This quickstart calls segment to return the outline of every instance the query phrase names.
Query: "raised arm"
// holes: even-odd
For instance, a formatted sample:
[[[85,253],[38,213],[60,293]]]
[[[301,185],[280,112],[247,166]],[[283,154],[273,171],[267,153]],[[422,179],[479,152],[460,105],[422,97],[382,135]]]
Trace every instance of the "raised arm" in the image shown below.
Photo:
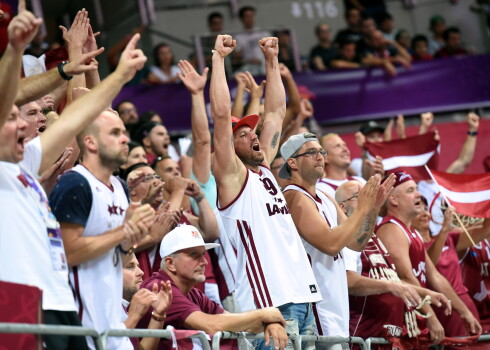
[[[225,205],[232,201],[238,194],[246,176],[246,168],[236,155],[233,142],[233,135],[231,123],[231,101],[225,73],[224,62],[225,57],[233,51],[236,45],[236,41],[229,35],[218,35],[216,41],[212,59],[213,66],[210,87],[210,94],[211,112],[214,123],[214,155],[213,172],[220,190],[219,197],[221,204]]]
[[[359,198],[359,204],[357,208],[351,216],[332,229],[324,218],[318,211],[315,204],[309,197],[297,191],[286,191],[284,194],[294,222],[301,236],[309,243],[322,252],[331,256],[335,256],[345,247],[349,245],[349,248],[359,251],[365,246],[373,230],[377,215],[371,215],[379,188],[379,177],[372,177],[360,191]],[[346,217],[338,206],[337,212]],[[354,240],[357,244],[350,244]]]
[[[454,207],[449,207],[444,214],[444,221],[441,230],[435,238],[432,244],[427,250],[428,255],[432,261],[435,266],[439,259],[446,241],[448,234],[452,228],[452,223],[454,212]]]
[[[483,222],[482,226],[477,228],[468,230],[474,242],[477,244],[481,241],[486,238],[490,235],[490,219],[486,218]],[[467,249],[473,245],[473,244],[469,239],[465,233],[461,233],[457,244],[456,249],[458,253],[460,260],[466,252]]]
[[[468,129],[468,134],[465,142],[458,157],[445,171],[449,173],[459,174],[463,173],[469,165],[473,159],[475,151],[477,140],[477,136],[479,125],[479,116],[474,113],[470,113],[467,115]]]
[[[39,26],[42,22],[42,19],[36,19],[33,14],[25,9],[25,0],[19,0],[19,14],[13,18],[8,27],[8,32],[9,42],[2,58],[0,61],[0,75],[3,79],[0,79],[0,128],[2,128],[7,118],[10,114],[12,110],[18,90],[21,70],[22,58],[25,46],[29,43],[36,34]]]
[[[192,171],[196,178],[201,184],[205,184],[209,179],[211,168],[211,138],[206,111],[203,91],[207,80],[207,76],[209,69],[205,68],[202,75],[199,75],[194,68],[189,62],[184,60],[178,63],[181,73],[178,73],[179,78],[187,88],[191,94],[192,102],[191,124],[192,128],[192,138],[194,149],[194,155],[192,163]]]
[[[71,26],[68,30],[63,26],[59,26],[63,34],[63,38],[65,42],[70,60],[77,60],[81,58],[82,54],[82,48],[88,36],[88,32],[89,22],[88,13],[84,8],[83,10],[78,11]],[[72,89],[79,87],[86,87],[85,75],[81,74],[72,78],[72,79],[68,81],[67,100],[68,105],[74,100],[72,94]]]
[[[282,78],[287,89],[288,105],[287,105],[285,117],[282,126],[283,130],[295,116],[300,113],[301,109],[301,97],[296,83],[292,74],[285,64],[281,63],[280,62],[279,66],[281,78]]]
[[[141,69],[146,61],[146,57],[141,50],[136,48],[140,36],[137,33],[131,40],[122,54],[119,64],[115,72],[110,75],[100,84],[90,92],[75,101],[70,105],[66,107],[58,120],[40,136],[42,145],[42,160],[40,174],[55,162],[71,139],[88,126],[111,102],[119,92],[123,85],[133,77],[137,70]],[[82,55],[87,59],[95,56],[98,52],[94,52],[88,55]]]
[[[264,109],[265,116],[263,126],[260,135],[260,143],[265,155],[265,160],[269,165],[273,161],[277,153],[279,146],[279,140],[282,130],[282,123],[285,116],[286,104],[285,90],[281,79],[278,58],[278,39],[274,37],[266,37],[259,40],[259,45],[265,57],[266,71],[266,81]]]

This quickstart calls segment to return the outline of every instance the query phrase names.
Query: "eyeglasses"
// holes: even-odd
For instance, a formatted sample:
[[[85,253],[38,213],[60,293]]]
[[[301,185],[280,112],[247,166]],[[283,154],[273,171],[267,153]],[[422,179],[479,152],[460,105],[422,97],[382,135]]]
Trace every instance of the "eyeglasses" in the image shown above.
[[[313,149],[305,152],[292,157],[293,158],[297,158],[303,156],[308,156],[312,158],[317,158],[318,154],[325,156],[327,155],[327,151],[323,149],[317,150],[318,149]]]
[[[359,195],[359,193],[355,193],[354,195],[342,201],[341,202],[341,203],[352,200],[357,200]]]
[[[145,183],[147,181],[149,181],[153,179],[161,180],[161,177],[157,174],[146,174],[144,179]]]

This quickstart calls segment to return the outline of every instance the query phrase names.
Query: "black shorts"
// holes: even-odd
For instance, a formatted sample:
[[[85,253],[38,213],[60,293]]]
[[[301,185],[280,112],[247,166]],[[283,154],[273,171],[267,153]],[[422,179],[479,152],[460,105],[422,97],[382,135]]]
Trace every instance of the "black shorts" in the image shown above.
[[[44,343],[44,348],[47,350],[88,350],[88,347],[85,336],[55,335],[43,335]],[[48,325],[80,326],[82,325],[76,312],[72,311],[66,311],[44,310],[44,323]]]

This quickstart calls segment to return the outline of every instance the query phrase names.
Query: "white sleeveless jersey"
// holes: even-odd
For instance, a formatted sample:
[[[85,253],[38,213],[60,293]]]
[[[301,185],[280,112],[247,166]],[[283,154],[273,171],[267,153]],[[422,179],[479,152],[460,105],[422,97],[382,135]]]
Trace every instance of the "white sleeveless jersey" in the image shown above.
[[[71,268],[70,275],[70,281],[75,290],[75,297],[79,307],[79,313],[83,326],[96,329],[99,333],[107,329],[124,329],[126,325],[120,320],[125,319],[124,311],[121,307],[121,301],[123,288],[121,255],[114,247],[97,258]],[[89,184],[92,195],[92,207],[82,236],[97,236],[117,227],[122,224],[129,204],[123,187],[120,181],[114,176],[110,178],[112,189],[107,186],[99,180],[82,165],[77,165],[72,170],[77,172],[86,178]],[[134,349],[128,338],[122,337],[108,337],[108,349]],[[86,337],[90,348],[95,349],[92,338]]]
[[[248,170],[243,186],[238,195],[228,206],[222,208],[218,202],[218,207],[227,234],[237,254],[237,265],[235,289],[238,305],[242,311],[273,306],[277,307],[289,303],[304,303],[320,301],[321,295],[299,235],[297,231],[284,198],[275,179],[268,168],[260,165],[260,173]]]
[[[353,180],[358,181],[363,184],[365,184],[366,180],[361,177],[357,176],[347,176],[347,178],[342,180],[335,180],[328,178],[322,178],[317,182],[316,186],[317,190],[319,190],[335,198],[335,193],[338,187],[339,187],[346,182]]]
[[[224,277],[226,284],[230,294],[235,290],[237,265],[237,259],[232,245],[224,227],[219,210],[215,208],[215,213],[218,226],[220,233],[220,237],[216,241],[220,246],[213,249],[217,255],[218,259],[219,268]]]
[[[344,259],[341,251],[335,258],[322,252],[307,242],[306,240],[302,239],[304,246],[309,258],[316,278],[319,284],[323,300],[315,305],[314,310],[317,327],[320,335],[329,336],[338,336],[349,337],[349,311],[348,290]],[[291,190],[301,192],[313,201],[316,205],[320,215],[324,218],[332,229],[338,225],[337,218],[337,210],[335,204],[322,192],[317,190],[317,198],[315,198],[300,186],[294,185],[288,185],[284,190],[284,192]]]

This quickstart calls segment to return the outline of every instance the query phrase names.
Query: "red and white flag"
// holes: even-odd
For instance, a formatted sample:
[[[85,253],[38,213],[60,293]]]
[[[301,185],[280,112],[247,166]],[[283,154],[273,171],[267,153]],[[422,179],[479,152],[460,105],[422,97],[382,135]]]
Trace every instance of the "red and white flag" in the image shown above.
[[[381,143],[374,143],[366,142],[365,147],[367,151],[367,156],[372,162],[377,155],[383,158],[383,162],[384,170],[389,173],[404,171],[411,175],[415,181],[431,179],[424,167],[426,165],[431,168],[437,168],[439,157],[439,141],[434,139],[435,133],[430,131],[429,133]]]
[[[431,169],[429,172],[434,181],[437,183],[443,196],[447,199],[450,204],[455,207],[457,213],[473,217],[490,218],[490,173],[478,174],[454,174],[437,171]]]

